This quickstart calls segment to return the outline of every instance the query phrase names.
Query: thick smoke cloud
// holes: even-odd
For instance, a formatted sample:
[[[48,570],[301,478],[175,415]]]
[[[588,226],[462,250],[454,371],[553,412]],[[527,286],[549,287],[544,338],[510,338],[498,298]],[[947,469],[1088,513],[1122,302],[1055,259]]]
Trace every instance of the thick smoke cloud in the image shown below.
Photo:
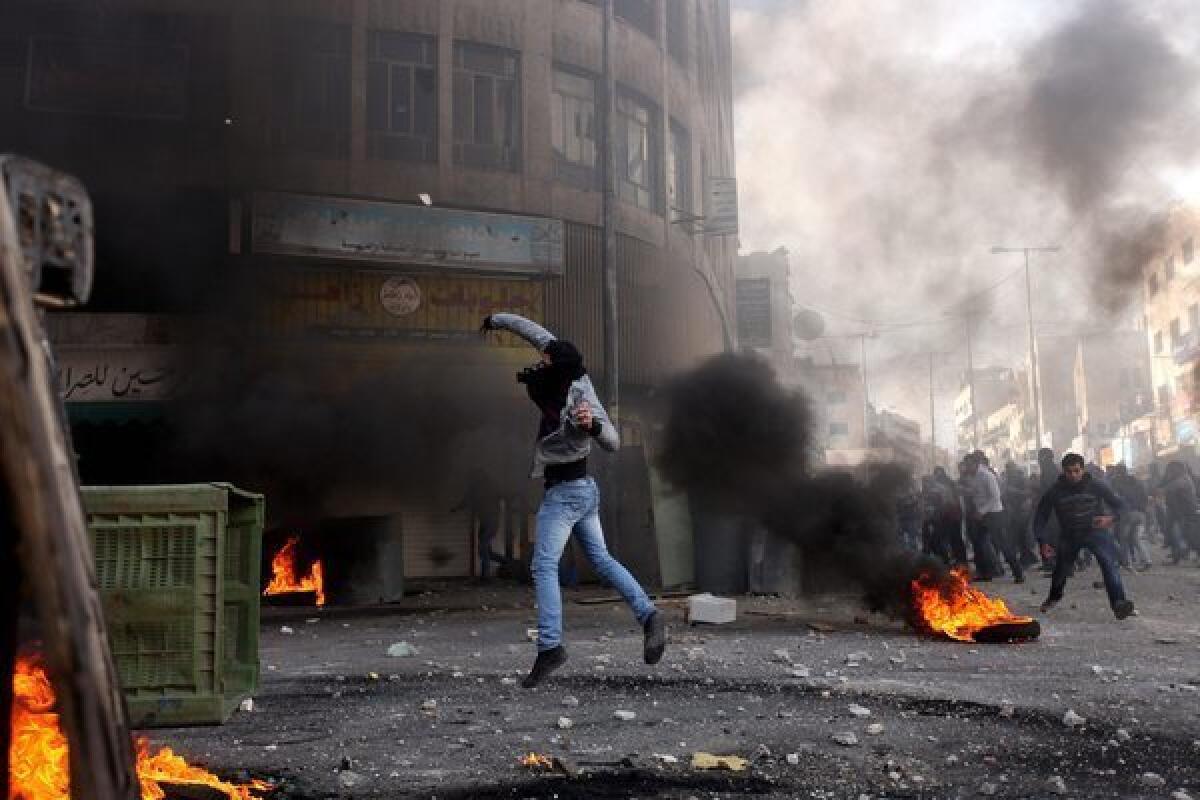
[[[822,576],[824,589],[859,589],[866,606],[902,616],[909,612],[910,582],[924,572],[936,580],[946,574],[940,562],[901,549],[894,529],[896,496],[911,487],[911,476],[895,465],[875,465],[857,477],[846,473],[814,471],[808,461],[811,421],[805,396],[780,385],[767,365],[749,356],[716,356],[696,369],[677,377],[666,390],[667,418],[659,464],[668,480],[704,500],[707,508],[757,519],[772,533],[797,544],[810,574]]]
[[[1020,268],[1020,256],[991,256],[991,246],[1059,244],[1063,251],[1034,261],[1034,317],[1063,329],[1087,330],[1122,320],[1143,260],[1161,239],[1161,212],[1194,186],[1181,179],[1197,170],[1199,5],[1185,0],[1044,2],[982,2],[881,0],[867,4],[819,0],[784,4],[734,1],[739,171],[743,249],[788,248],[794,273],[793,293],[798,303],[826,312],[834,334],[910,320],[923,323],[889,331],[874,347],[874,394],[918,419],[928,413],[928,395],[913,389],[911,361],[888,365],[888,355],[926,351],[956,354],[945,362],[962,367],[961,323],[941,315],[962,310],[960,301]],[[1022,355],[1023,285],[1012,280],[972,302],[979,317],[976,362],[1016,363]],[[839,358],[858,360],[847,348]]]

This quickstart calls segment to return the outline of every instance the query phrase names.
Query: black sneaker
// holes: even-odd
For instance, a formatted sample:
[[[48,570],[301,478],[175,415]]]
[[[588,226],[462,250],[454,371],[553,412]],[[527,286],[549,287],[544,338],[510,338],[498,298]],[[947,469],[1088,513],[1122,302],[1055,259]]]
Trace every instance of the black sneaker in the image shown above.
[[[662,659],[667,641],[667,635],[665,621],[661,612],[655,611],[647,620],[644,625],[644,663],[651,665],[656,664]]]
[[[1025,578],[1023,574],[1017,574],[1013,580],[1014,584],[1021,584],[1025,583]]]
[[[1059,600],[1055,599],[1048,599],[1041,605],[1040,610],[1043,614],[1047,613],[1051,610],[1058,604]]]
[[[523,680],[521,685],[525,688],[533,688],[537,686],[553,672],[564,664],[567,660],[567,654],[565,648],[561,645],[554,648],[539,652],[534,664],[529,673]]]
[[[1114,614],[1118,620],[1123,620],[1132,615],[1136,615],[1136,611],[1133,602],[1128,600],[1124,600],[1117,603],[1113,606],[1113,610]]]

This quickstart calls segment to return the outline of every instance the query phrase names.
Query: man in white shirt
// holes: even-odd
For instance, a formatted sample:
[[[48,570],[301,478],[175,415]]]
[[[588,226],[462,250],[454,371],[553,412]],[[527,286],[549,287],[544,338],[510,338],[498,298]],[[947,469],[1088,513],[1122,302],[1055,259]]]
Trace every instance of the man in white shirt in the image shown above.
[[[998,478],[988,465],[986,456],[976,451],[967,457],[967,468],[969,473],[974,509],[970,525],[972,545],[975,551],[976,571],[976,580],[989,581],[998,576],[999,571],[995,561],[995,546],[999,547],[1011,569],[1016,583],[1024,583],[1023,571],[1015,549],[1006,534],[1003,503]]]

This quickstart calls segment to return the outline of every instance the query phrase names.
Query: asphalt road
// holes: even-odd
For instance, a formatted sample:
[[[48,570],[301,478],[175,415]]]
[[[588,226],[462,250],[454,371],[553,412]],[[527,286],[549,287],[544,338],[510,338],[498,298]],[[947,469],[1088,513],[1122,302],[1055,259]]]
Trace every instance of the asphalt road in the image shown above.
[[[1111,617],[1094,568],[1072,580],[1065,602],[1044,618],[1041,640],[1023,645],[976,645],[930,639],[883,618],[863,618],[849,597],[812,601],[739,597],[739,621],[730,625],[685,627],[681,604],[666,602],[673,638],[664,661],[654,669],[641,664],[641,636],[623,604],[583,605],[572,601],[604,592],[567,593],[568,663],[545,687],[528,692],[515,683],[532,662],[532,595],[528,589],[446,586],[385,609],[272,609],[264,612],[262,654],[264,680],[254,708],[220,727],[152,731],[151,737],[224,775],[266,777],[278,783],[281,797],[591,798],[744,796],[834,798],[1070,797],[1200,798],[1200,568],[1162,567],[1126,578],[1141,615],[1119,623]],[[984,587],[1007,598],[1015,611],[1034,614],[1049,581],[1039,575],[1022,587],[1001,580]],[[698,770],[689,764],[695,752],[742,756],[751,762],[742,772]],[[516,764],[529,751],[560,757],[573,776],[535,773]],[[403,641],[417,649],[416,656],[389,657],[388,647]],[[616,711],[634,711],[635,719],[619,720]],[[1083,721],[1064,723],[1068,710]]]

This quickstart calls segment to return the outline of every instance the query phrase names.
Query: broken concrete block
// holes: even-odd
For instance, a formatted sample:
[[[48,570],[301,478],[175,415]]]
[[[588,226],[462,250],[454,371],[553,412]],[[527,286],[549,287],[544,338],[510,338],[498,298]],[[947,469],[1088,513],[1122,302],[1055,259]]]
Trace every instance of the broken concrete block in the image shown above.
[[[708,593],[704,593],[688,597],[688,623],[726,624],[736,620],[736,600],[729,598],[718,597]]]

